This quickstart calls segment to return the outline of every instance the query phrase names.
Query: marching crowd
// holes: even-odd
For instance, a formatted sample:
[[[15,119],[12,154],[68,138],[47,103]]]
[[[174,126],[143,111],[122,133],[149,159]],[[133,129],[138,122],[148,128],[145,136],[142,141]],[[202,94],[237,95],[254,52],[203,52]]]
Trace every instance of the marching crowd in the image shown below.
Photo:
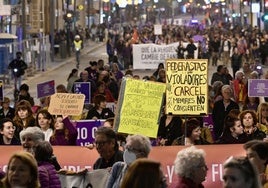
[[[56,89],[58,93],[75,93],[74,82],[91,82],[91,105],[85,105],[84,113],[79,116],[56,116],[48,112],[50,97],[40,98],[40,104],[35,104],[29,92],[29,86],[23,83],[19,88],[19,94],[13,109],[10,105],[10,98],[4,97],[0,114],[0,145],[22,145],[23,151],[12,155],[8,164],[8,168],[1,181],[0,187],[60,187],[60,182],[56,171],[64,173],[53,153],[53,145],[75,145],[78,133],[72,120],[91,119],[106,119],[105,124],[96,130],[94,144],[87,147],[91,149],[96,148],[100,156],[96,161],[93,168],[96,169],[111,168],[107,187],[137,188],[166,187],[203,187],[202,183],[205,179],[207,171],[204,151],[193,146],[201,144],[243,144],[248,157],[232,157],[225,162],[223,180],[224,187],[247,187],[252,188],[267,187],[268,179],[266,169],[268,158],[268,108],[268,97],[248,97],[248,79],[268,78],[268,73],[264,75],[257,68],[257,59],[262,66],[267,63],[268,36],[257,28],[235,28],[231,31],[221,28],[200,29],[177,26],[163,26],[163,35],[155,36],[151,24],[142,28],[134,27],[125,28],[123,35],[116,30],[109,30],[106,48],[109,62],[105,62],[101,59],[89,62],[89,66],[80,72],[74,68],[67,77],[67,83],[59,84]],[[135,79],[144,79],[157,82],[166,82],[164,63],[160,64],[153,74],[141,78],[128,69],[133,64],[132,49],[131,45],[135,43],[149,43],[166,44],[179,41],[198,44],[198,58],[208,59],[209,65],[217,67],[217,71],[213,74],[209,88],[209,106],[213,121],[213,131],[204,126],[202,117],[189,117],[185,119],[179,116],[162,114],[160,120],[157,138],[154,142],[156,146],[187,145],[188,147],[178,152],[174,163],[177,180],[170,185],[166,183],[160,163],[147,159],[152,147],[152,140],[142,135],[125,135],[117,134],[113,129],[114,112],[105,106],[107,102],[117,102],[122,79],[128,77]],[[194,48],[185,48],[178,46],[178,58],[193,58]],[[228,65],[232,68],[233,74],[229,74]],[[201,36],[196,40],[197,35]],[[184,56],[184,52],[189,53]]]

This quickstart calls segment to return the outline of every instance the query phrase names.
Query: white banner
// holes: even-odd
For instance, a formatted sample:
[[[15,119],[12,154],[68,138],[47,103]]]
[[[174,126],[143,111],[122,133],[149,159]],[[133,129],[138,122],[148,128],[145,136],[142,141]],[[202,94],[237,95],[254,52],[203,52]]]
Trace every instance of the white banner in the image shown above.
[[[178,46],[179,43],[174,43],[167,45],[158,45],[151,43],[149,44],[134,44],[133,47],[133,69],[157,69],[159,63],[163,63],[164,64],[166,59],[175,59],[177,58],[177,54],[176,50]]]
[[[108,170],[106,169],[100,169],[96,170],[90,171],[85,174],[79,174],[69,175],[59,174],[60,181],[61,183],[61,187],[64,188],[105,188],[110,174]]]

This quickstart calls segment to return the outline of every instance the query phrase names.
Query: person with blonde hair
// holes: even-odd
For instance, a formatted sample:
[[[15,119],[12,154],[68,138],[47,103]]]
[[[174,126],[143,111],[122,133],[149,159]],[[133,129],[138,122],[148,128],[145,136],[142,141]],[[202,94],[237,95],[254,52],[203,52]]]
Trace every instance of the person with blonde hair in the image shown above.
[[[257,111],[257,116],[258,122],[260,126],[266,126],[264,127],[268,128],[268,102],[262,102],[264,103],[260,103],[258,106]]]
[[[176,158],[174,162],[174,170],[177,177],[176,181],[172,182],[170,188],[179,188],[194,187],[203,188],[202,182],[205,181],[208,169],[208,168],[205,161],[205,151],[202,149],[198,149],[194,146],[193,146],[180,150],[177,154]]]
[[[224,167],[223,172],[223,188],[260,188],[262,187],[258,175],[256,168],[254,166],[247,157],[230,157],[230,158],[226,160],[223,167]]]
[[[40,182],[39,184],[38,174],[37,163],[35,159],[32,154],[28,153],[30,152],[21,151],[14,154],[13,154],[9,160],[8,165],[7,172],[5,176],[2,180],[2,183],[3,187],[8,188],[22,187],[29,188],[40,188]]]

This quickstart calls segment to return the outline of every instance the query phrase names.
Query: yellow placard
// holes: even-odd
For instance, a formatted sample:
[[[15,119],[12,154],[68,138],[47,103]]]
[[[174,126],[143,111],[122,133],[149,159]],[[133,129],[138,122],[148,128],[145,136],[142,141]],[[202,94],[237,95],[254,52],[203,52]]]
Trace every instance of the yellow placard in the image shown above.
[[[166,82],[167,86],[166,97],[166,114],[170,113],[176,115],[204,115],[208,113],[208,63],[206,59],[169,59],[165,61],[166,65]]]
[[[165,84],[154,82],[133,79],[127,78],[122,81],[121,90],[124,89],[120,94],[118,102],[117,111],[115,121],[115,125],[117,129],[118,127],[118,132],[122,133],[133,134],[141,134],[148,137],[157,138],[158,125],[165,89]]]
[[[54,115],[78,115],[82,114],[83,108],[84,107],[85,95],[83,94],[79,94],[61,93],[56,93],[51,96],[50,103],[48,109],[49,112]]]

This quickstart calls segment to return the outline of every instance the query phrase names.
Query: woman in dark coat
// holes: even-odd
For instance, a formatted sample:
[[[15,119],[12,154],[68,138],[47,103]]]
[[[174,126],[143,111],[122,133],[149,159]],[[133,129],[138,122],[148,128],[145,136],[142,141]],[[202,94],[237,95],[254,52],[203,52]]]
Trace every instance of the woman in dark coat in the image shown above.
[[[158,131],[159,145],[165,146],[170,145],[172,144],[173,140],[181,136],[182,136],[182,120],[180,117],[171,115],[163,115],[160,120],[159,128]]]
[[[61,184],[55,168],[51,162],[51,159],[53,155],[53,149],[50,143],[46,141],[44,141],[39,143],[38,143],[35,148],[34,153],[35,159],[37,160],[38,166],[38,175],[41,186],[41,188],[61,188]]]

